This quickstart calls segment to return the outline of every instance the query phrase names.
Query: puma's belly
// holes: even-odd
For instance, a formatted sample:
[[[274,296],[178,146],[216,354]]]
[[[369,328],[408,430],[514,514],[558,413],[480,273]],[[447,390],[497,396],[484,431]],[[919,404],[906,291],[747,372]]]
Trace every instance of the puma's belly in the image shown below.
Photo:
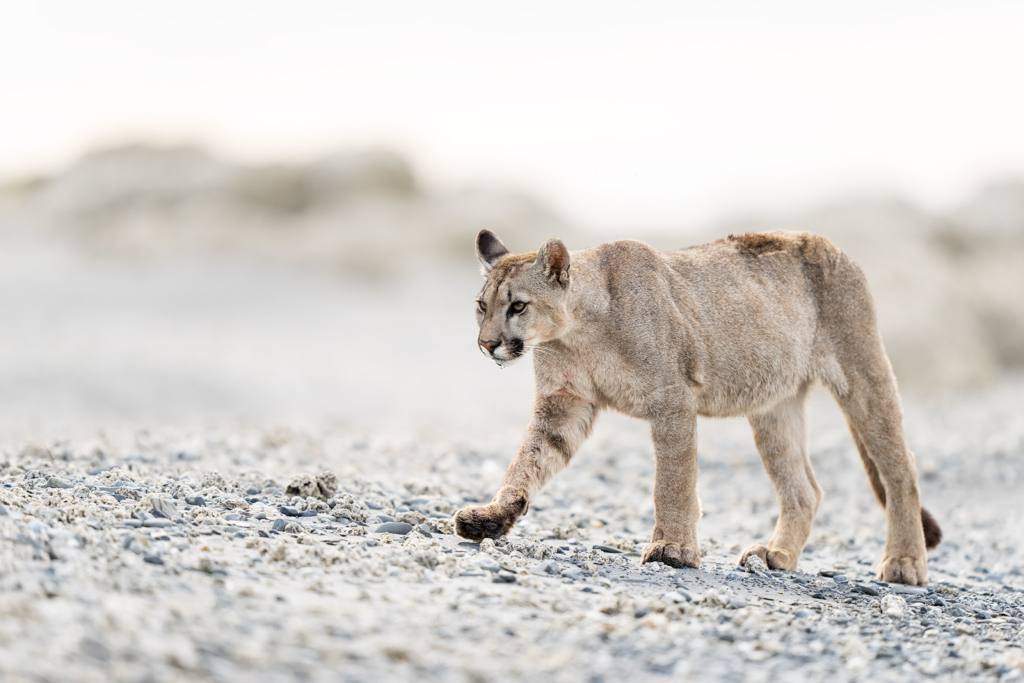
[[[801,316],[786,325],[752,325],[755,329],[741,339],[732,338],[728,335],[720,335],[707,354],[701,377],[701,383],[695,390],[698,413],[705,416],[731,416],[748,414],[773,405],[797,392],[801,387],[813,378],[814,324],[810,316]]]

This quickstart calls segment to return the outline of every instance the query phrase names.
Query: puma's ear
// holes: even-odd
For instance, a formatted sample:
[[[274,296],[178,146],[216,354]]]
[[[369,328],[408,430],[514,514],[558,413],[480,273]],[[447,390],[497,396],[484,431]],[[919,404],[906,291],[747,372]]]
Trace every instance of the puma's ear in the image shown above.
[[[485,273],[490,272],[499,260],[510,252],[496,235],[491,231],[483,228],[478,234],[476,240],[476,252]]]
[[[552,282],[566,288],[569,283],[570,258],[568,250],[562,241],[556,238],[550,238],[540,249],[537,254],[536,264]]]

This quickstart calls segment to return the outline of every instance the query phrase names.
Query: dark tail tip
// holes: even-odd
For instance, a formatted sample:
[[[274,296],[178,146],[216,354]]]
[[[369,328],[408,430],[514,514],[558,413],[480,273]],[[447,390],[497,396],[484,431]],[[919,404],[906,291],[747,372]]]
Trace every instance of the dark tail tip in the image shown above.
[[[934,518],[926,509],[921,508],[921,516],[925,539],[927,549],[933,549],[939,545],[942,540],[943,535],[941,530]]]

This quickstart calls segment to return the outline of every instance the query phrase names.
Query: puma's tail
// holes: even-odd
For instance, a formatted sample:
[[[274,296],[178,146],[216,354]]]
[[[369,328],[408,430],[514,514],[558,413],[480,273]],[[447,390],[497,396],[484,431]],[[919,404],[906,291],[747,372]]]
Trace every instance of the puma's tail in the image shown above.
[[[927,510],[922,507],[921,511],[921,515],[926,545],[926,549],[933,549],[939,545],[943,537],[942,531],[934,518]]]

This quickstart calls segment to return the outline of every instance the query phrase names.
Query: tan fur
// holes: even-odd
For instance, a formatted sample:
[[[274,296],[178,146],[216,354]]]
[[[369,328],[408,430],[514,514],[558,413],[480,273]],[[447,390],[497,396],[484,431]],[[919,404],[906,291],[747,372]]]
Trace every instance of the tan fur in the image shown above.
[[[872,301],[862,270],[827,239],[807,233],[778,232],[744,235],[674,252],[660,253],[637,241],[619,241],[570,254],[559,240],[551,239],[536,253],[511,255],[492,232],[481,231],[476,250],[487,274],[478,309],[481,350],[500,364],[510,363],[533,349],[536,387],[533,418],[491,504],[462,510],[455,517],[457,533],[475,540],[506,534],[544,484],[567,463],[590,432],[598,413],[607,407],[650,422],[656,462],[654,531],[642,561],[699,567],[696,416],[747,416],[759,451],[775,487],[781,514],[768,544],[750,546],[739,560],[756,553],[772,568],[795,569],[822,496],[806,450],[803,401],[810,384],[818,380],[830,389],[844,412],[876,496],[887,512],[887,543],[879,571],[881,580],[923,585],[928,581],[926,550],[942,538],[937,523],[921,506],[914,458],[905,440],[896,383],[878,331]]]

